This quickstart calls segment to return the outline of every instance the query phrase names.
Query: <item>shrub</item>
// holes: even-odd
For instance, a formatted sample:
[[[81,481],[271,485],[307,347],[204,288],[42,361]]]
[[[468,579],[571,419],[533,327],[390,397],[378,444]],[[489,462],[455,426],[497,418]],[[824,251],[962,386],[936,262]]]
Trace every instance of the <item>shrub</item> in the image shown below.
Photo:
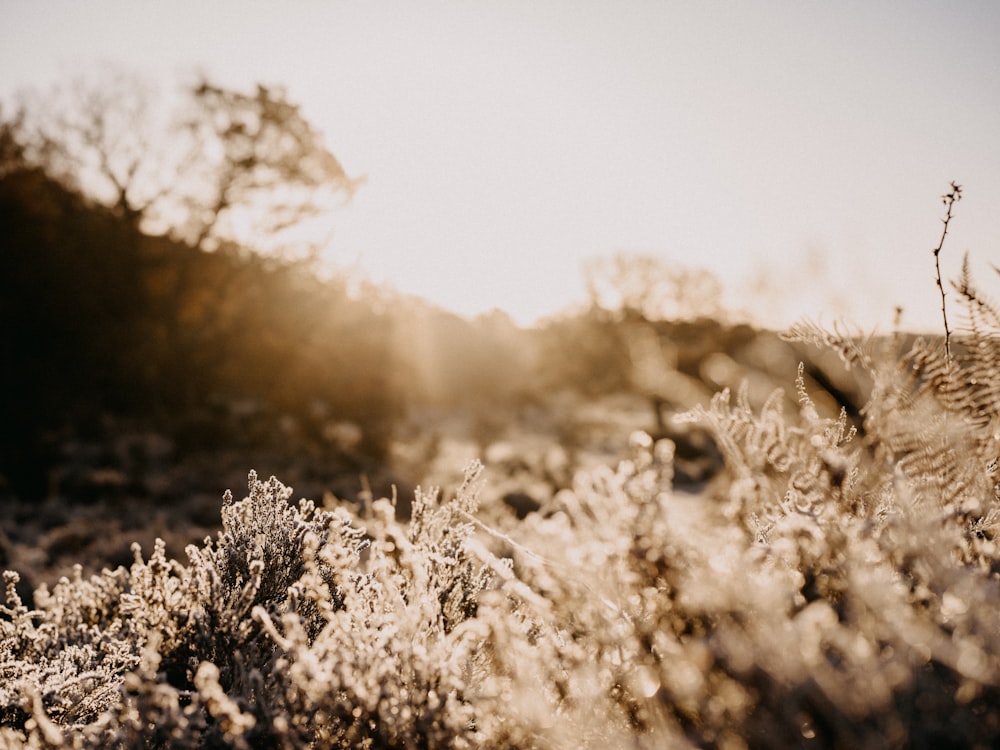
[[[726,477],[703,496],[673,490],[674,443],[633,434],[628,458],[616,467],[580,472],[547,513],[486,525],[476,518],[481,465],[472,464],[452,499],[418,489],[408,527],[397,522],[392,501],[376,500],[368,512],[288,503],[292,491],[251,471],[247,498],[224,497],[221,533],[187,549],[187,563],[168,559],[160,541],[146,560],[136,546],[133,565],[84,579],[82,573],[36,592],[33,610],[18,597],[16,573],[6,572],[6,605],[0,608],[0,747],[540,748],[671,747],[996,747],[1000,741],[1000,547],[1000,482],[1000,312],[974,287],[967,269],[957,285],[968,322],[953,347],[920,341],[900,353],[898,341],[871,341],[802,324],[788,337],[832,348],[873,383],[860,431],[818,414],[799,368],[797,414],[785,415],[780,391],[756,411],[744,393],[723,392],[685,417],[709,428],[726,461]]]

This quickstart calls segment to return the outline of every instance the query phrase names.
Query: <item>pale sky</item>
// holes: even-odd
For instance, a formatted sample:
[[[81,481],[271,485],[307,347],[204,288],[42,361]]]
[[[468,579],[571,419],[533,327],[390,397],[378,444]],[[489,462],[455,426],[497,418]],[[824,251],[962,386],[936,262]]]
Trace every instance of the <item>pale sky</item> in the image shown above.
[[[118,62],[154,76],[181,76],[198,68],[223,85],[283,84],[352,176],[366,175],[367,183],[339,213],[330,258],[465,315],[501,307],[524,324],[583,301],[582,260],[621,251],[649,254],[716,272],[725,286],[729,306],[752,310],[763,323],[782,327],[801,317],[890,329],[894,305],[904,305],[907,326],[937,330],[940,315],[931,250],[940,238],[941,196],[953,178],[965,187],[942,258],[945,276],[954,279],[967,249],[983,289],[1000,299],[1000,279],[989,267],[1000,264],[1000,2],[898,0],[745,2],[649,0],[313,2],[74,0],[0,0],[0,101],[27,85],[49,85],[98,61]]]

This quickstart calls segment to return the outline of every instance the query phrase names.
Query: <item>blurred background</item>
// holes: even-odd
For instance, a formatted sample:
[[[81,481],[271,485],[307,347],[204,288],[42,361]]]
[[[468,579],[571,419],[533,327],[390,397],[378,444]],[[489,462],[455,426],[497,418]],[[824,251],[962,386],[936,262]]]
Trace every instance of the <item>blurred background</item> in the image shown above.
[[[0,256],[0,564],[42,578],[76,563],[128,564],[130,541],[165,537],[173,555],[217,525],[221,491],[242,488],[248,468],[276,475],[305,497],[359,501],[396,492],[402,516],[416,484],[450,486],[472,457],[486,460],[493,504],[514,515],[540,511],[580,467],[615,461],[635,428],[677,440],[679,485],[698,492],[718,472],[718,456],[705,436],[672,423],[671,416],[744,381],[755,404],[793,381],[799,360],[821,408],[856,419],[866,387],[818,352],[782,341],[775,332],[802,317],[855,324],[861,332],[939,332],[940,306],[931,251],[941,237],[942,195],[954,179],[966,190],[941,257],[944,278],[955,278],[968,250],[974,275],[991,282],[1000,256],[1000,11],[994,3],[601,3],[178,2],[155,6],[116,1],[33,3],[7,0],[0,40]]]

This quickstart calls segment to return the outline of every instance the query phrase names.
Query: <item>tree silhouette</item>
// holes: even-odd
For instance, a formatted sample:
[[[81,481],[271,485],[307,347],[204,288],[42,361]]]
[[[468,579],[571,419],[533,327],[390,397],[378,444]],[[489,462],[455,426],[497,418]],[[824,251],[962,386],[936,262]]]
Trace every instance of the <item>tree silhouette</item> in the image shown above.
[[[361,181],[349,178],[337,158],[324,146],[320,132],[304,117],[298,105],[289,102],[283,89],[259,85],[251,94],[224,88],[203,79],[191,91],[193,107],[184,127],[203,155],[198,188],[187,195],[188,211],[184,230],[196,246],[203,247],[226,240],[236,240],[245,246],[251,239],[234,228],[232,219],[249,218],[253,237],[279,237],[287,230],[324,214],[341,194],[351,195]]]
[[[128,223],[151,233],[169,233],[202,249],[214,249],[230,241],[252,249],[282,254],[296,252],[296,245],[305,242],[309,253],[327,238],[328,230],[313,221],[312,234],[287,231],[329,213],[343,196],[350,196],[362,180],[351,178],[324,144],[322,136],[281,88],[259,85],[249,93],[217,85],[204,77],[182,89],[181,98],[157,97],[153,83],[114,67],[106,67],[93,74],[24,95],[21,112],[9,121],[15,127],[26,159],[72,189],[109,208]]]

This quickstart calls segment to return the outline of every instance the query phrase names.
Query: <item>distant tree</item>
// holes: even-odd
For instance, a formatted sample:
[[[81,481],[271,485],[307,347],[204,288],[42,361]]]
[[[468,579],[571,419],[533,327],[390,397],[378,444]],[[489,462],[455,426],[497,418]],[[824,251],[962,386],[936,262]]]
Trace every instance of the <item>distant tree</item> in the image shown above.
[[[35,90],[24,93],[17,123],[26,161],[61,182],[69,189],[86,195],[136,224],[151,213],[166,192],[173,188],[175,175],[155,153],[150,110],[150,89],[138,78],[117,69],[104,68],[100,81],[81,76],[65,84],[58,84],[45,91]]]
[[[255,250],[301,254],[302,242],[312,251],[329,232],[314,222],[343,196],[352,194],[360,181],[349,178],[338,160],[325,146],[321,135],[280,87],[258,86],[248,93],[216,85],[204,77],[184,89],[182,97],[171,104],[148,81],[111,66],[45,90],[26,93],[15,127],[26,160],[78,191],[108,207],[137,228],[156,233],[168,232],[202,249],[214,249],[230,241]],[[287,232],[313,219],[312,234]]]
[[[722,312],[722,287],[717,278],[708,270],[675,264],[652,255],[619,253],[615,255],[592,260],[584,266],[585,281],[592,307],[625,319],[662,320],[691,319],[702,317],[719,317]]]
[[[129,279],[107,297],[120,300],[123,293],[137,298],[121,316],[149,334],[143,339],[155,352],[141,355],[148,366],[197,392],[201,381],[230,355],[243,321],[235,314],[251,283],[263,283],[250,265],[208,258],[183,246],[150,238],[148,234],[166,234],[195,248],[236,256],[253,249],[283,262],[309,258],[329,234],[316,217],[328,219],[334,203],[357,186],[323,143],[322,137],[282,89],[259,85],[249,93],[225,88],[203,78],[183,89],[181,98],[161,96],[151,82],[115,67],[105,67],[42,91],[26,92],[14,117],[5,117],[1,145],[20,169],[37,169],[108,210],[118,221],[105,243],[115,256],[115,279]]]
[[[325,147],[321,134],[303,115],[298,105],[290,103],[283,89],[258,85],[251,94],[224,88],[203,79],[191,89],[191,109],[183,124],[202,157],[193,188],[187,195],[187,219],[181,230],[198,246],[232,239],[245,246],[262,237],[280,239],[291,229],[316,219],[332,208],[341,193],[350,196],[361,181],[349,178],[337,158]],[[241,232],[238,224],[242,220],[247,231]]]

